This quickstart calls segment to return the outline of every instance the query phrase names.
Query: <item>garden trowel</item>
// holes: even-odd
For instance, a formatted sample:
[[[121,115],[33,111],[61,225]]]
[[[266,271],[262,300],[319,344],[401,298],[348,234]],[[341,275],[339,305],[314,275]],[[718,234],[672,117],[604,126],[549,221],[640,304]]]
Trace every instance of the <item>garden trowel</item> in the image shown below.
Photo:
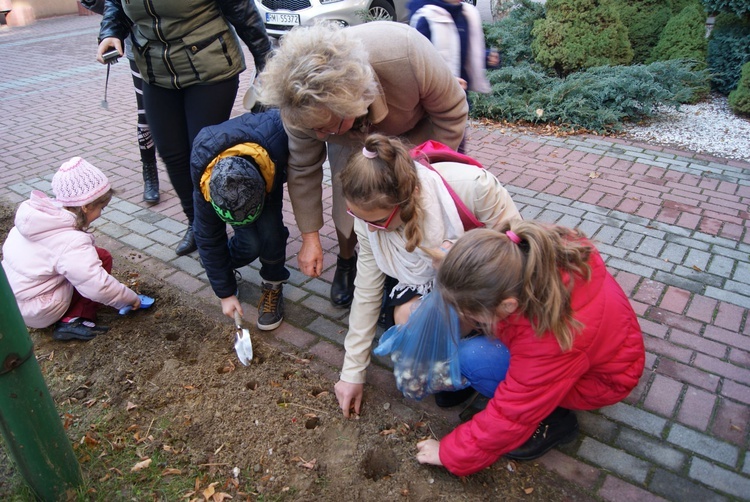
[[[234,316],[236,327],[235,342],[234,346],[239,360],[243,365],[248,365],[253,357],[253,348],[249,330],[242,327],[242,319],[238,311],[234,311]]]

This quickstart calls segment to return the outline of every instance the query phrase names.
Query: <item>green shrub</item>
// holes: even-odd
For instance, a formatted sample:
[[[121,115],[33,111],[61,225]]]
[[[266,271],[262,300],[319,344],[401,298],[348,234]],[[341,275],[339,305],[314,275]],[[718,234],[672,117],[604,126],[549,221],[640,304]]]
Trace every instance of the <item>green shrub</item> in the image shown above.
[[[694,2],[683,9],[678,15],[671,18],[662,32],[658,43],[652,52],[651,56],[647,62],[662,61],[674,59],[684,59],[696,61],[698,70],[706,67],[707,44],[706,35],[706,15],[700,3]]]
[[[531,47],[532,40],[531,31],[535,21],[544,17],[544,5],[530,0],[519,0],[512,5],[507,15],[496,23],[484,25],[487,46],[495,46],[500,53],[503,66],[513,66],[523,62],[533,62]]]
[[[671,6],[671,11],[672,15],[677,15],[686,7],[690,4],[694,3],[697,0],[668,0],[668,2]]]
[[[624,122],[654,115],[661,106],[678,108],[680,103],[692,101],[695,89],[705,85],[708,79],[707,71],[693,71],[689,63],[677,60],[672,60],[645,65],[596,67],[580,72],[574,73],[563,79],[552,77],[527,65],[503,68],[488,74],[494,91],[488,95],[472,94],[472,117],[485,117],[493,120],[524,121],[536,123],[552,123],[571,129],[585,129],[603,132],[619,130]]]
[[[735,113],[742,114],[750,114],[750,61],[742,66],[741,75],[737,87],[729,95],[728,102],[730,107]]]
[[[560,77],[585,68],[604,65],[627,65],[632,61],[633,52],[627,37],[627,30],[622,22],[611,0],[546,0],[546,18],[538,20],[534,23],[532,49],[536,61],[545,67],[554,69]]]
[[[725,95],[735,88],[740,77],[741,67],[750,60],[750,23],[744,22],[735,16],[723,14],[718,16],[713,30],[708,42],[707,57],[707,65],[712,77],[711,84],[715,90]]]
[[[741,17],[750,15],[750,0],[702,0],[703,4],[705,5],[706,11],[713,13],[720,12],[726,12],[734,14]]]
[[[650,55],[652,50],[657,44],[662,31],[672,15],[672,7],[670,2],[665,0],[614,0],[617,9],[621,20],[628,30],[628,38],[634,53],[632,63],[644,63]]]

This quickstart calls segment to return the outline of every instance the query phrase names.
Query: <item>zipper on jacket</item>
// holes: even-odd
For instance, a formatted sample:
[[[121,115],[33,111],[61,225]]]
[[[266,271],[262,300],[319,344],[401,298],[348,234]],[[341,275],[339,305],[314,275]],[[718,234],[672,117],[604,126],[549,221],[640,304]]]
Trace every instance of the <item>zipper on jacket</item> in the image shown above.
[[[153,28],[156,35],[162,43],[164,48],[161,56],[167,70],[171,75],[172,84],[177,89],[181,89],[177,73],[173,66],[169,56],[169,52],[170,46],[163,33],[161,27],[161,20],[155,11],[152,0],[144,0],[144,5],[149,14],[154,20]]]

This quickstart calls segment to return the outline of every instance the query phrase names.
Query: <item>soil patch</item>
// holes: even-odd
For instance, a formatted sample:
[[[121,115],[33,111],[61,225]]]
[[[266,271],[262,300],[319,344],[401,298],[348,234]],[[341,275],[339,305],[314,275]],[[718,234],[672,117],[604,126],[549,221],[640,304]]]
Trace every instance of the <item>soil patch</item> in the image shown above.
[[[345,420],[338,409],[330,380],[322,375],[309,354],[265,343],[263,335],[252,329],[255,357],[247,368],[238,363],[232,345],[234,327],[214,305],[208,306],[149,275],[126,256],[115,256],[116,276],[157,300],[151,309],[120,316],[114,309],[101,308],[99,322],[112,330],[89,342],[54,342],[50,330],[30,330],[38,360],[88,481],[95,479],[100,489],[87,495],[95,500],[170,500],[152,479],[169,476],[172,483],[184,481],[185,500],[220,500],[205,493],[227,493],[237,500],[525,500],[536,501],[591,500],[591,496],[533,463],[518,464],[503,459],[480,473],[460,480],[442,468],[419,465],[414,458],[417,440],[445,433],[451,427],[437,418],[388,400],[375,388],[366,389],[367,409],[359,420]],[[132,449],[132,464],[153,459],[142,471],[144,485],[124,483],[124,467],[111,463]],[[0,449],[0,498],[9,499],[14,473],[12,463]],[[13,208],[0,205],[0,243],[12,225]]]

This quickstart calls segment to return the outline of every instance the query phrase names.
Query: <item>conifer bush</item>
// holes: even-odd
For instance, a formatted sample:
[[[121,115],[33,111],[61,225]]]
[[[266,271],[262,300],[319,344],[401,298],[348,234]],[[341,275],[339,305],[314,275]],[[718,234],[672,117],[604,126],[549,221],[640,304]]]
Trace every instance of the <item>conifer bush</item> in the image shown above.
[[[741,76],[735,89],[729,94],[728,101],[730,108],[736,113],[750,115],[750,62],[743,64],[741,71]]]
[[[730,14],[722,14],[716,17],[716,22],[708,43],[707,56],[707,64],[712,76],[711,85],[718,92],[727,95],[735,88],[740,77],[741,67],[750,60],[750,23]]]
[[[677,15],[671,18],[663,30],[658,42],[647,62],[662,61],[674,59],[684,59],[696,61],[696,69],[702,69],[706,67],[707,44],[706,35],[706,15],[701,4],[697,1],[688,5]]]
[[[533,59],[531,45],[533,39],[531,32],[535,21],[544,18],[545,13],[544,4],[528,0],[520,0],[509,8],[508,14],[496,23],[484,25],[487,46],[495,46],[500,53],[503,66],[513,66],[523,62],[532,63]]]
[[[672,9],[671,2],[664,0],[613,0],[618,11],[621,20],[628,30],[628,36],[633,52],[633,63],[644,63],[649,57],[653,49],[657,45],[661,33],[672,15]]]
[[[488,95],[473,95],[472,116],[496,120],[525,121],[536,123],[551,123],[570,129],[585,129],[600,132],[618,131],[624,122],[652,116],[663,106],[678,108],[680,103],[692,101],[695,88],[706,84],[708,77],[706,71],[693,71],[689,62],[673,60],[645,65],[596,67],[561,78],[552,77],[527,64],[514,67],[505,67],[488,74],[494,91]]]
[[[546,0],[546,18],[535,21],[533,31],[532,51],[537,62],[547,68],[552,68],[560,77],[582,69],[604,65],[627,65],[633,60],[633,53],[627,34],[627,29],[620,18],[612,0]]]
[[[707,12],[713,13],[722,12],[732,13],[739,17],[750,16],[750,0],[702,0]]]

